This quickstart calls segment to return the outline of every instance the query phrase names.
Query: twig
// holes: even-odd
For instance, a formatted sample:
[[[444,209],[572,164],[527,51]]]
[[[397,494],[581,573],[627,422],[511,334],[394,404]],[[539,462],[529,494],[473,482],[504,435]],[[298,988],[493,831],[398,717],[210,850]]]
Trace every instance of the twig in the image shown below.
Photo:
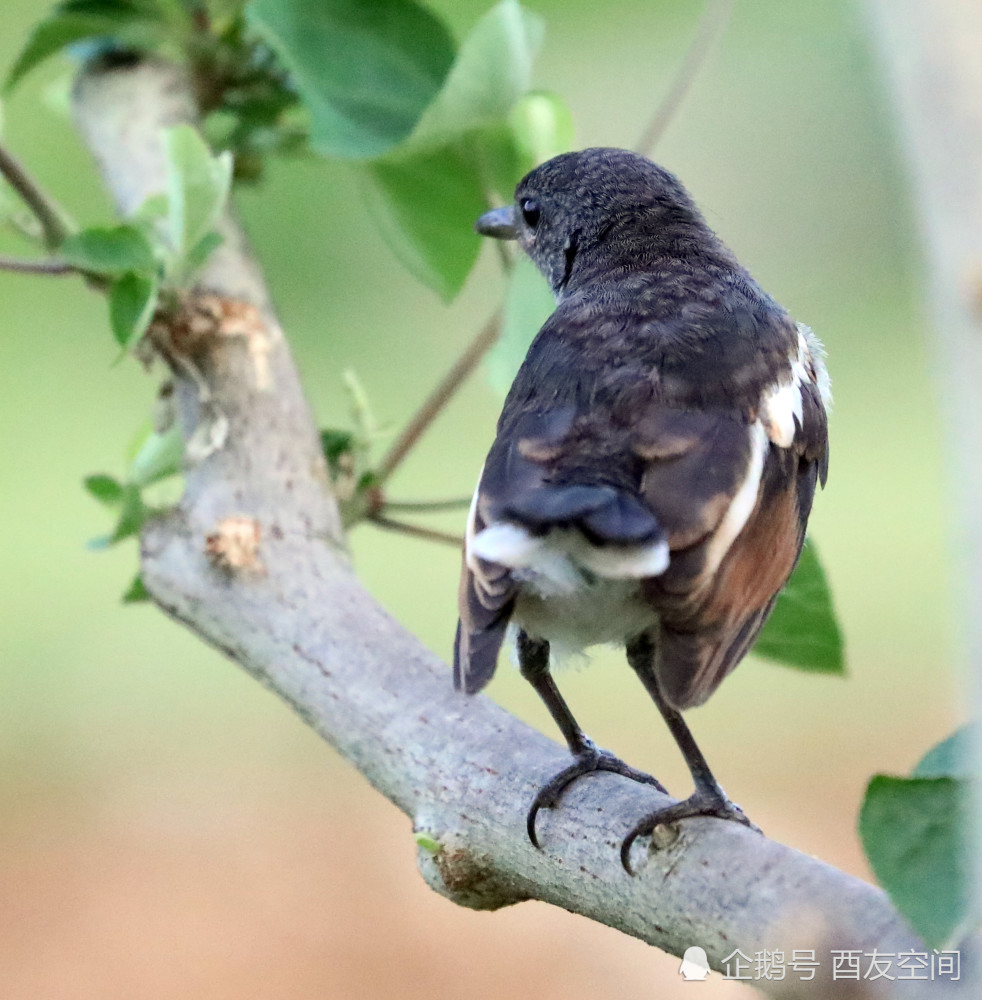
[[[503,314],[500,308],[492,316],[415,414],[390,450],[384,457],[375,471],[376,484],[381,485],[388,479],[457,390],[474,369],[499,336]]]
[[[721,35],[731,15],[736,0],[709,0],[698,26],[696,34],[688,50],[667,94],[659,104],[635,146],[635,151],[642,155],[650,155],[670,122],[706,60],[716,39]]]
[[[459,497],[450,499],[433,501],[394,501],[386,499],[384,503],[384,509],[389,512],[420,513],[438,513],[464,509],[468,508],[471,502],[472,497]]]
[[[427,540],[449,544],[459,549],[463,546],[463,538],[453,534],[423,527],[392,519],[380,514],[368,515],[366,520],[380,528]]]
[[[61,244],[69,233],[69,228],[65,221],[65,216],[55,202],[47,196],[14,156],[0,144],[0,173],[31,210],[41,225],[44,243],[48,250],[54,250]]]
[[[5,271],[53,276],[61,276],[81,273],[75,266],[57,259],[39,260],[27,260],[0,256],[0,271]]]

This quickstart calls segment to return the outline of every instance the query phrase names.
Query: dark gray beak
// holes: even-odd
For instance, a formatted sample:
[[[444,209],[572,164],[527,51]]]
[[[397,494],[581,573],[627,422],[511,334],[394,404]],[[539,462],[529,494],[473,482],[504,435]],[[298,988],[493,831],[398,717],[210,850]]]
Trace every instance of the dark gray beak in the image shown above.
[[[479,217],[475,224],[475,231],[482,235],[502,239],[518,239],[517,215],[515,206],[511,205],[490,210]]]

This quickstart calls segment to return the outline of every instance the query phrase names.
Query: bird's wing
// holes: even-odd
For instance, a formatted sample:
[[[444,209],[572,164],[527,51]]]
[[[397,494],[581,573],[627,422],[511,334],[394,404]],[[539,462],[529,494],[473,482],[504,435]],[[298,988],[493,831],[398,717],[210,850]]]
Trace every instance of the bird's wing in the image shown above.
[[[753,644],[799,557],[817,480],[824,482],[828,455],[825,403],[820,375],[799,350],[801,361],[762,392],[760,406],[749,413],[731,409],[689,411],[655,406],[638,425],[636,449],[646,462],[642,493],[666,533],[672,557],[664,574],[644,581],[643,593],[661,619],[655,669],[665,698],[679,710],[704,702]]]
[[[668,548],[656,517],[636,492],[619,489],[594,469],[562,467],[578,457],[596,464],[596,448],[576,435],[579,406],[538,400],[512,414],[508,424],[500,429],[481,475],[468,519],[459,596],[459,620],[454,659],[456,686],[470,692],[478,690],[491,678],[521,579],[535,578],[560,589],[577,586],[579,571],[546,541],[554,528],[576,534],[584,539],[575,560],[584,572],[612,578],[640,578],[663,569],[668,559]],[[635,464],[625,443],[620,453]]]
[[[474,538],[487,526],[480,506],[482,473],[472,501],[467,524],[458,599],[459,617],[454,646],[454,684],[456,689],[471,694],[478,692],[489,682],[495,670],[498,654],[505,635],[515,597],[516,584],[506,567],[478,558],[472,548]]]
[[[515,433],[498,434],[478,481],[468,517],[458,598],[459,619],[454,651],[454,680],[456,688],[473,694],[485,686],[492,677],[511,614],[518,585],[509,567],[475,551],[475,539],[491,524],[499,520],[502,506],[508,498],[534,492],[543,482],[545,469],[535,448],[549,448],[569,430],[573,412],[561,408],[550,412],[532,410],[517,422]]]

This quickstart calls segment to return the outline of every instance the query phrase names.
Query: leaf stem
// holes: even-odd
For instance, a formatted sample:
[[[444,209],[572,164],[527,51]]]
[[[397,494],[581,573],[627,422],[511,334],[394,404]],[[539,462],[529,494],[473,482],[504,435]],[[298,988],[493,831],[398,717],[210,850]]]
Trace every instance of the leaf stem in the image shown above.
[[[696,33],[667,93],[657,107],[635,146],[635,152],[644,155],[650,155],[664,133],[709,55],[715,42],[722,34],[729,20],[736,0],[709,0],[700,21]]]
[[[57,259],[39,260],[27,260],[0,256],[0,271],[7,271],[21,273],[54,276],[71,275],[81,273],[75,266]]]
[[[459,549],[463,544],[463,539],[459,536],[448,533],[411,524],[386,517],[380,514],[368,515],[366,520],[380,528],[423,539],[451,545]]]
[[[65,220],[65,215],[55,202],[46,195],[37,183],[33,180],[20,163],[4,146],[0,143],[0,173],[30,209],[41,225],[44,245],[50,251],[56,249],[64,240],[69,233],[69,227]]]
[[[486,323],[418,410],[375,470],[375,482],[379,487],[389,478],[477,365],[499,336],[502,322],[502,311],[500,307]]]

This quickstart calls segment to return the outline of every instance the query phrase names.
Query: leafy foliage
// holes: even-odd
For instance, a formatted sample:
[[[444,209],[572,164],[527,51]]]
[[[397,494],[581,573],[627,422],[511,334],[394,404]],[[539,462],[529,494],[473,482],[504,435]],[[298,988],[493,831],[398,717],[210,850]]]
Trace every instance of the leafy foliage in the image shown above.
[[[508,117],[530,86],[533,60],[544,33],[541,21],[513,0],[502,0],[482,18],[465,40],[443,86],[406,142],[385,157],[367,165],[367,176],[372,183],[370,204],[386,238],[395,253],[418,278],[448,300],[456,296],[477,257],[480,247],[472,232],[473,223],[500,189],[509,192],[531,163],[524,170]]]
[[[165,35],[166,21],[162,10],[151,3],[134,0],[65,0],[36,26],[20,55],[6,78],[4,89],[9,92],[32,70],[44,61],[71,44],[90,39],[111,39],[118,45],[144,50],[155,48]]]
[[[966,726],[927,753],[909,778],[878,774],[869,783],[860,815],[859,830],[865,851],[876,876],[896,905],[928,947],[939,948],[955,944],[978,923],[979,915],[972,910],[973,876],[970,843],[971,798],[977,791],[970,749],[980,735],[975,727]]]
[[[110,324],[114,337],[122,349],[127,350],[141,338],[150,323],[157,305],[159,290],[158,283],[154,277],[132,271],[128,271],[112,282],[109,292],[109,302]]]
[[[121,601],[125,604],[131,604],[145,602],[150,599],[150,595],[144,583],[141,575],[137,574],[133,579],[127,589],[122,596]]]
[[[121,274],[130,271],[145,273],[151,272],[155,266],[154,250],[146,234],[134,225],[120,225],[111,227],[93,227],[71,235],[61,245],[58,252],[62,259],[80,269],[91,273],[108,275]]]
[[[327,155],[360,159],[379,156],[408,136],[439,89],[453,60],[453,43],[443,23],[411,0],[374,0],[370,5],[352,0],[251,0],[246,11],[247,21],[281,58],[311,115],[311,143],[316,150]]]
[[[197,131],[185,124],[165,131],[164,140],[167,162],[167,193],[149,198],[129,224],[91,227],[68,236],[59,249],[60,257],[83,272],[106,283],[111,329],[118,344],[126,351],[137,343],[145,333],[163,296],[171,297],[185,287],[222,239],[215,229],[227,201],[232,177],[232,160],[228,152],[213,155]]]
[[[481,182],[474,168],[471,151],[462,143],[389,158],[369,166],[366,177],[373,188],[366,193],[370,211],[391,249],[415,277],[449,301],[457,294],[478,257],[480,245],[473,232],[473,222],[481,212],[485,199]]]
[[[145,434],[129,464],[125,480],[121,481],[107,474],[97,474],[86,477],[83,484],[87,492],[115,514],[115,525],[109,533],[91,540],[88,547],[96,550],[105,549],[137,535],[150,517],[160,514],[161,510],[146,501],[144,491],[155,484],[174,476],[180,472],[184,450],[183,437],[177,424],[162,432],[150,431]],[[138,574],[122,596],[123,603],[129,604],[146,600],[149,596]]]
[[[108,481],[111,477],[100,475],[86,478],[85,483],[86,488],[103,503],[116,509],[118,513],[116,523],[113,531],[90,541],[89,546],[94,549],[107,548],[138,533],[150,513],[149,509],[144,505],[139,488],[133,484],[114,481],[114,491],[115,497],[111,502],[106,500],[105,495],[100,496],[93,489],[93,480]]]
[[[165,147],[167,159],[167,208],[165,234],[167,252],[164,256],[164,280],[177,287],[185,285],[193,272],[216,246],[215,229],[228,198],[232,179],[232,156],[226,151],[214,156],[196,129],[182,124],[165,132]]]

